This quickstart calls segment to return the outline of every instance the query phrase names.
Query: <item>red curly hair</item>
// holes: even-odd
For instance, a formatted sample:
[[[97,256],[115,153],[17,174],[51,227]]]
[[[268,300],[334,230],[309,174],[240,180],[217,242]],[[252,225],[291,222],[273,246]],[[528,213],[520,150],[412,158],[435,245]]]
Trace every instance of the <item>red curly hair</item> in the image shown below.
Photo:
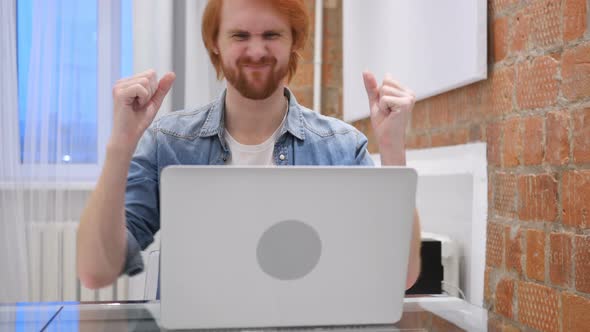
[[[309,34],[309,27],[310,17],[303,0],[269,0],[273,7],[283,15],[288,18],[291,28],[293,40],[292,51],[288,68],[288,82],[295,75],[300,57],[299,51],[303,50],[306,44]],[[209,0],[204,12],[202,20],[202,38],[212,63],[216,70],[218,79],[222,79],[224,76],[222,69],[220,55],[215,53],[214,51],[219,33],[223,0]]]

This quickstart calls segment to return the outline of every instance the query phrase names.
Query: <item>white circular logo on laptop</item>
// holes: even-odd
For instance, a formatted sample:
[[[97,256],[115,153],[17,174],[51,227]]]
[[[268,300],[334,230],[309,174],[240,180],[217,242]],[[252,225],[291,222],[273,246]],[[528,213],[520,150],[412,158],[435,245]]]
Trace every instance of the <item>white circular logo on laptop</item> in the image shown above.
[[[311,226],[303,222],[292,220],[288,220],[274,224],[265,231],[258,242],[257,251],[257,257],[259,265],[264,272],[274,278],[285,281],[298,279],[302,278],[311,272],[318,263],[321,255],[322,245],[318,232]]]

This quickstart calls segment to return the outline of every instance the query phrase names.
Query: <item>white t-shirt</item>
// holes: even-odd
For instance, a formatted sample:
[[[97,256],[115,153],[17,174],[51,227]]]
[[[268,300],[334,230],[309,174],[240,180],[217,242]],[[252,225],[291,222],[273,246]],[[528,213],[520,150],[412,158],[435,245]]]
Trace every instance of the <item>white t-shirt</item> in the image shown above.
[[[274,147],[281,130],[283,127],[287,117],[286,113],[282,122],[276,130],[267,140],[260,144],[256,145],[245,145],[240,143],[231,136],[228,131],[225,131],[225,135],[226,141],[231,152],[231,156],[225,164],[235,166],[271,166],[276,165],[273,156]]]

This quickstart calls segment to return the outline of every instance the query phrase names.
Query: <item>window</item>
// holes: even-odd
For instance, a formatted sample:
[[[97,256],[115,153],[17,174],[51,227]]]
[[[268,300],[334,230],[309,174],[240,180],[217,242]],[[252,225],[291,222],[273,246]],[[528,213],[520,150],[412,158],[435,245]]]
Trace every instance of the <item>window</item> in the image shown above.
[[[47,3],[43,0],[17,0],[18,123],[20,140],[20,165],[49,166],[69,165],[69,169],[75,165],[98,166],[102,162],[105,145],[111,125],[111,86],[116,79],[132,74],[133,59],[132,30],[132,0],[58,0]]]

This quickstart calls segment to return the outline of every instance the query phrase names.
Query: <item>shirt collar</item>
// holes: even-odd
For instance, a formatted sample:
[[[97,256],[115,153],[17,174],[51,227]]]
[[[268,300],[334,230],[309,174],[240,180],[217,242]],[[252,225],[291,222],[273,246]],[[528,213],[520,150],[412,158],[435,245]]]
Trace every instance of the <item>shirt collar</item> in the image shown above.
[[[225,89],[213,103],[207,116],[206,120],[199,133],[199,137],[208,137],[218,135],[222,142],[224,142],[223,136],[224,134],[224,121],[226,89]],[[284,94],[287,98],[289,102],[289,107],[285,124],[279,135],[279,137],[288,132],[295,137],[301,140],[305,139],[303,114],[302,110],[295,97],[289,89],[285,87],[284,90]]]

